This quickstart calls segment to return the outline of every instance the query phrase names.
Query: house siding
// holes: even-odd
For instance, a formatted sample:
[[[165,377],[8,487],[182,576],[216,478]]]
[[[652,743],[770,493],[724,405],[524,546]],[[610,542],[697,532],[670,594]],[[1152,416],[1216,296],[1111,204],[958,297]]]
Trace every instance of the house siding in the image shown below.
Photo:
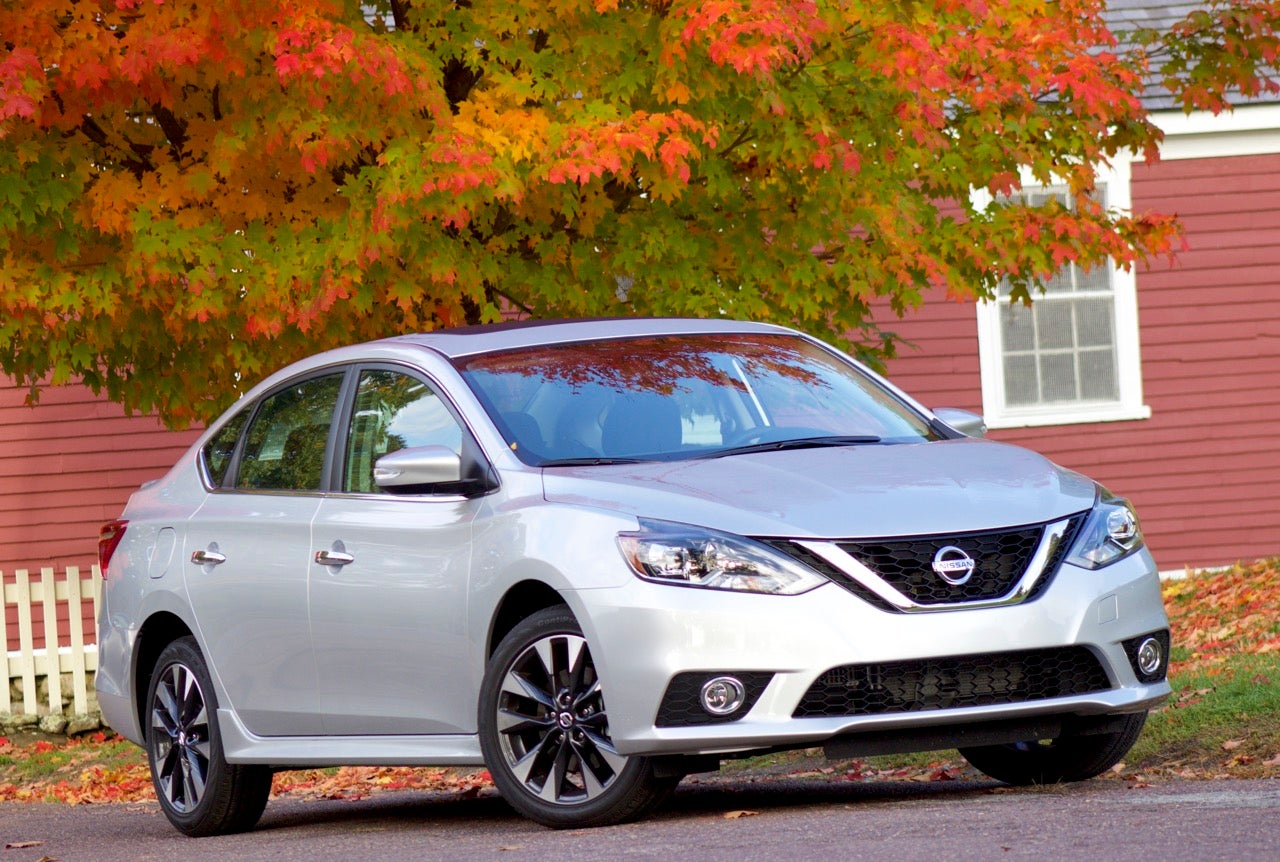
[[[1160,260],[1138,270],[1137,289],[1144,400],[1153,413],[1147,420],[996,430],[989,437],[1034,448],[1061,465],[1086,473],[1136,503],[1152,553],[1162,569],[1219,565],[1280,553],[1280,352],[1280,155],[1180,160],[1132,167],[1133,211],[1174,212],[1182,219],[1188,246],[1172,265]],[[888,364],[889,376],[930,406],[956,406],[977,410],[982,404],[974,307],[931,296],[924,313],[891,326],[918,346]]]
[[[118,405],[105,401],[84,387],[47,387],[34,408],[24,404],[26,390],[6,381],[0,383],[0,570],[72,565],[87,567],[96,561],[96,538],[101,523],[117,516],[132,492],[143,482],[163,475],[200,432],[171,432],[152,417],[127,417]]]
[[[86,569],[96,563],[98,529],[102,523],[118,516],[131,493],[145,481],[161,477],[199,434],[198,430],[175,432],[167,430],[153,417],[127,417],[120,407],[79,386],[45,387],[35,408],[25,404],[26,389],[0,377],[0,569],[6,583],[13,583],[16,569],[28,569],[33,575],[48,565],[61,572],[67,565]],[[6,607],[7,649],[17,649],[16,608]],[[86,632],[94,632],[91,605],[86,603],[83,614]],[[37,633],[42,631],[42,608],[32,608]],[[60,611],[59,630],[67,633],[65,607]],[[43,647],[42,638],[37,635],[35,647]]]
[[[940,292],[928,297],[920,309],[901,321],[880,321],[885,328],[895,332],[906,341],[898,347],[898,357],[887,362],[888,375],[894,383],[929,407],[943,406],[961,408],[978,413],[982,412],[981,376],[978,346],[977,315],[975,302],[949,300]]]

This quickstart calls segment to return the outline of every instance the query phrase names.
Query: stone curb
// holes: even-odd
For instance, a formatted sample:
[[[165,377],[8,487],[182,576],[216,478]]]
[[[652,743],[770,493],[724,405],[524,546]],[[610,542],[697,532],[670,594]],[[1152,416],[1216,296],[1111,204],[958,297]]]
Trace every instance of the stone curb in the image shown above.
[[[0,734],[7,732],[38,732],[55,735],[73,736],[98,730],[103,727],[100,713],[96,712],[69,716],[58,714],[35,715],[4,713],[0,711]]]

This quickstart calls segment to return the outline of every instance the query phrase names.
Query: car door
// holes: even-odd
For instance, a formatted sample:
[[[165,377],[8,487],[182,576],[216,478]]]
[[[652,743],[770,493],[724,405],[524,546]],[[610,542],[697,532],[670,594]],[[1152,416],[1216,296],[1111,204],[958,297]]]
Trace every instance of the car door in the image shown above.
[[[330,372],[289,384],[265,396],[251,413],[247,428],[237,443],[232,437],[213,447],[213,459],[221,462],[209,479],[218,486],[189,521],[185,551],[185,579],[201,643],[230,703],[250,731],[258,735],[310,735],[322,732],[308,612],[308,580],[311,528],[326,479],[326,444],[342,389],[344,372]]]
[[[475,733],[478,681],[466,618],[473,520],[484,503],[455,493],[398,495],[385,492],[373,482],[373,465],[380,456],[404,448],[439,444],[460,453],[465,431],[436,388],[419,375],[394,367],[365,367],[358,374],[349,420],[345,423],[338,491],[322,500],[314,523],[313,560],[310,570],[311,621],[325,731],[331,734]]]

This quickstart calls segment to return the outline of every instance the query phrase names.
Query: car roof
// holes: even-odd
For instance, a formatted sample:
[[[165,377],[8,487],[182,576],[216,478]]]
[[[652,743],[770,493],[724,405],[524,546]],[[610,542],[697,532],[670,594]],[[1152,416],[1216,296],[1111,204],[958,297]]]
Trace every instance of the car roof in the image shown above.
[[[534,346],[659,335],[725,334],[729,333],[796,334],[782,326],[723,319],[635,318],[515,321],[505,323],[460,327],[392,337],[377,343],[394,344],[412,344],[433,350],[451,359],[456,359],[486,353]]]
[[[782,326],[724,319],[638,318],[521,321],[444,329],[398,336],[335,348],[306,357],[276,371],[254,385],[229,410],[227,415],[240,409],[244,403],[302,374],[308,374],[337,364],[376,359],[409,358],[405,351],[427,351],[450,363],[484,354],[524,348],[606,340],[668,335],[767,334],[810,338],[802,333]]]

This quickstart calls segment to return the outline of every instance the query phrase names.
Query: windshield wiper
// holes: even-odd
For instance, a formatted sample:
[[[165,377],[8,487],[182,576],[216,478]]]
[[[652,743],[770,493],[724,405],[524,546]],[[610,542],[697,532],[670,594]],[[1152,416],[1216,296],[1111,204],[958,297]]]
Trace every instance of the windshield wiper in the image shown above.
[[[694,456],[698,459],[709,459],[736,455],[810,448],[837,447],[876,444],[882,442],[880,437],[868,435],[835,435],[831,436],[776,440],[725,448]]]
[[[645,459],[631,458],[617,458],[598,456],[589,456],[548,460],[540,463],[538,467],[596,466],[640,463]]]

